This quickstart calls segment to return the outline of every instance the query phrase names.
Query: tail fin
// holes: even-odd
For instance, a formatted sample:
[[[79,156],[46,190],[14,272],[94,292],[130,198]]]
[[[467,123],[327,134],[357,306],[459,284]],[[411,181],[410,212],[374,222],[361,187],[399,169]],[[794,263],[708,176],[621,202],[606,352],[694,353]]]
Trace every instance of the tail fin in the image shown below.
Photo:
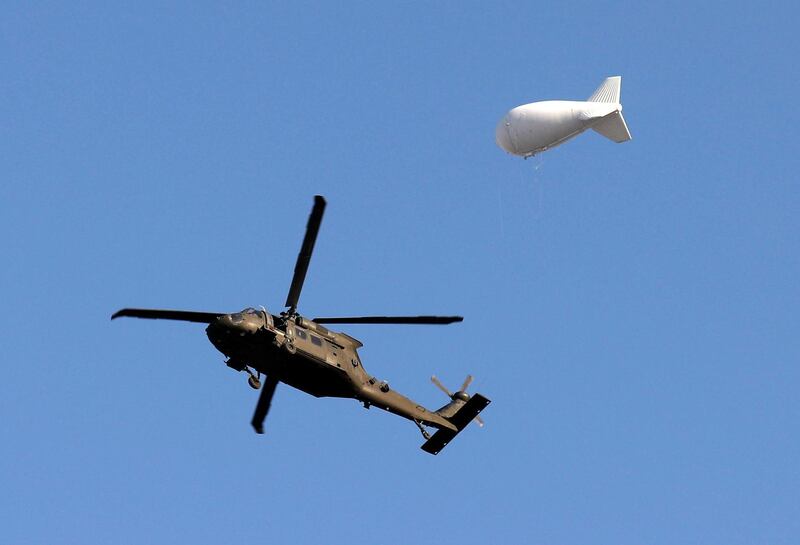
[[[620,103],[621,76],[614,76],[605,79],[595,91],[587,100],[589,102]]]
[[[455,414],[448,418],[456,427],[458,431],[454,431],[447,429],[440,429],[429,439],[421,446],[422,450],[434,455],[438,454],[447,444],[471,422],[491,401],[480,394],[475,393]]]
[[[621,76],[614,76],[605,79],[601,84],[589,98],[587,102],[594,102],[620,104],[620,108],[604,117],[591,127],[597,132],[615,142],[619,143],[631,140],[631,136],[621,112],[620,91],[621,93]]]
[[[595,131],[615,142],[619,143],[631,140],[631,136],[625,121],[620,110],[618,110],[603,117],[599,122],[592,126]]]

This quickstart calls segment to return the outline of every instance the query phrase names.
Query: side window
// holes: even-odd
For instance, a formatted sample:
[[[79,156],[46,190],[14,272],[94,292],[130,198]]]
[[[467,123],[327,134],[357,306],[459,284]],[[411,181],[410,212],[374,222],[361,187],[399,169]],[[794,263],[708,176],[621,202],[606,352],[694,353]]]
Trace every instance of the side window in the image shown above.
[[[322,342],[320,338],[315,336],[316,335],[310,335],[311,340],[314,345],[322,347]]]
[[[299,338],[304,340],[307,339],[307,335],[305,331],[297,328],[295,328],[296,336]]]

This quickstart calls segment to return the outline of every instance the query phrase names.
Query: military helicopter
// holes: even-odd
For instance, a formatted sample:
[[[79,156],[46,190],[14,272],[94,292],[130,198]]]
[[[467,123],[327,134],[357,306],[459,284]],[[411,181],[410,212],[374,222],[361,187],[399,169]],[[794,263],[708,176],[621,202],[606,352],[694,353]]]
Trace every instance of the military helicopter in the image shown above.
[[[256,433],[263,434],[263,424],[278,382],[282,382],[316,397],[355,398],[367,408],[374,406],[413,421],[426,440],[421,449],[435,456],[473,420],[483,425],[478,415],[491,401],[479,394],[470,395],[465,391],[473,379],[469,374],[458,392],[452,393],[434,376],[430,379],[451,398],[449,403],[434,411],[392,390],[386,382],[369,375],[363,367],[357,351],[363,344],[345,333],[331,331],[321,324],[447,324],[463,321],[461,316],[381,316],[306,318],[297,313],[298,303],[326,205],[325,199],[318,195],[314,201],[283,312],[276,316],[271,314],[263,307],[246,309],[231,314],[172,310],[125,308],[114,313],[111,318],[128,317],[175,320],[208,324],[206,330],[210,342],[227,358],[226,365],[237,371],[247,373],[249,386],[261,391],[251,422]],[[437,429],[432,436],[425,426]],[[263,388],[261,382],[262,374],[266,376]]]

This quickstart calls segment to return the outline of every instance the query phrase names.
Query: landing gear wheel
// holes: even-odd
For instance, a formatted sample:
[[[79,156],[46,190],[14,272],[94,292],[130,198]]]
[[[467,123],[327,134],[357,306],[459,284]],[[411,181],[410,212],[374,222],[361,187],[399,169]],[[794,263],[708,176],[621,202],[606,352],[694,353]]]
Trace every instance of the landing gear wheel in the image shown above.
[[[288,353],[292,355],[296,353],[297,350],[293,343],[289,342],[285,343],[285,347],[288,352]]]
[[[251,374],[248,378],[248,383],[252,388],[257,390],[261,388],[261,383],[259,379],[255,376]]]

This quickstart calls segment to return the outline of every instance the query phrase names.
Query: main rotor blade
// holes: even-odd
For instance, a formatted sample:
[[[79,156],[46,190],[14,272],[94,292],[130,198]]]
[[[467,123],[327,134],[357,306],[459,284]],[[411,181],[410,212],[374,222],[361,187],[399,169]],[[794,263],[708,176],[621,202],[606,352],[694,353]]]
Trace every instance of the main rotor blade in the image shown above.
[[[467,375],[467,376],[461,387],[460,391],[466,391],[473,379],[472,375]]]
[[[443,391],[448,397],[452,398],[453,394],[443,385],[435,375],[431,376],[431,381]]]
[[[317,323],[340,324],[414,324],[443,325],[463,321],[463,317],[459,316],[369,316],[367,317],[334,317],[314,318],[313,321]]]
[[[294,274],[285,305],[292,312],[296,309],[310,261],[313,250],[322,219],[326,203],[325,199],[322,196],[318,195],[314,197],[314,204],[308,220],[305,236],[295,265]]]
[[[146,309],[124,308],[113,314],[111,320],[121,317],[129,317],[153,319],[163,319],[203,323],[211,323],[217,318],[224,315],[224,313],[201,312],[174,310]]]
[[[271,401],[277,385],[279,381],[270,375],[268,375],[263,385],[251,422],[254,429],[258,434],[263,434],[263,423],[271,405]]]

